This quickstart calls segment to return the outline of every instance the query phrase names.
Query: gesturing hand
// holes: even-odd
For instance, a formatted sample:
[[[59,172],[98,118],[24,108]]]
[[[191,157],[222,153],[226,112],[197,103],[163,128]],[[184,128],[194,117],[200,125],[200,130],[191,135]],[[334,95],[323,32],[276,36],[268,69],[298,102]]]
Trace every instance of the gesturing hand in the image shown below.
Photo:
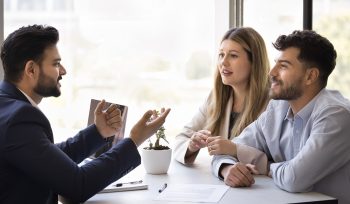
[[[150,110],[146,112],[145,113],[141,119],[134,125],[130,132],[130,137],[138,147],[141,144],[148,138],[154,134],[155,134],[158,129],[164,124],[166,118],[170,111],[170,109],[166,109],[162,108],[160,113],[159,116],[155,110]]]
[[[103,101],[99,102],[94,112],[95,118],[94,117],[94,122],[96,126],[99,133],[105,138],[115,135],[121,129],[122,123],[121,111],[117,108],[117,105],[113,104],[111,104],[106,110],[102,110],[105,105],[105,100],[101,100]]]

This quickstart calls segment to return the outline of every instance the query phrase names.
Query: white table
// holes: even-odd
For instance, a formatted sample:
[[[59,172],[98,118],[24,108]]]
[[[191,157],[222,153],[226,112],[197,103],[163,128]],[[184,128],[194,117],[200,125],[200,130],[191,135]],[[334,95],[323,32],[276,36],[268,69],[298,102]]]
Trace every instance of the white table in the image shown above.
[[[210,164],[211,160],[208,156],[204,156],[200,154],[199,158],[193,166],[185,166],[174,160],[172,162],[169,169],[168,174],[160,175],[154,175],[146,174],[142,165],[142,164],[128,175],[127,174],[128,180],[136,180],[142,178],[145,183],[149,184],[148,190],[142,190],[110,193],[98,194],[86,201],[87,204],[149,204],[157,203],[155,204],[165,203],[174,204],[179,202],[154,201],[154,198],[158,195],[158,191],[166,182],[168,185],[175,184],[216,184],[225,185],[222,181],[217,178],[211,173]],[[246,188],[230,188],[219,202],[221,204],[243,203],[247,204],[254,203],[264,204],[297,203],[303,203],[319,201],[322,203],[337,203],[336,199],[316,192],[300,193],[289,193],[280,189],[274,185],[273,181],[271,178],[264,176],[255,176],[255,183],[252,187]]]

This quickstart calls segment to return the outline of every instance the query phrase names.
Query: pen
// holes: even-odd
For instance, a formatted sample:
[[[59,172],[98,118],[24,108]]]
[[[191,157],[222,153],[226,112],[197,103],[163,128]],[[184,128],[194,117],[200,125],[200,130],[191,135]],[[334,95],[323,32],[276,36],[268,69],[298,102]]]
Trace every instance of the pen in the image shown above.
[[[125,184],[138,184],[144,182],[141,180],[137,181],[134,181],[122,183],[118,183],[114,186],[119,187],[120,187],[124,185]]]
[[[167,182],[166,184],[165,182],[161,189],[160,188],[158,192],[160,193],[164,191],[167,186]]]

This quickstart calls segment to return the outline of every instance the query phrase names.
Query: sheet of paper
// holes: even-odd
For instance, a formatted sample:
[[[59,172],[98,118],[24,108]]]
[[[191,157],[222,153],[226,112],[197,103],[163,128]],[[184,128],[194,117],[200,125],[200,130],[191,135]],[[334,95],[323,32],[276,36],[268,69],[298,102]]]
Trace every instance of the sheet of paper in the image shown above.
[[[168,186],[154,199],[157,200],[184,202],[219,202],[219,201],[229,188],[229,186],[223,185],[217,185],[197,184],[168,184]]]

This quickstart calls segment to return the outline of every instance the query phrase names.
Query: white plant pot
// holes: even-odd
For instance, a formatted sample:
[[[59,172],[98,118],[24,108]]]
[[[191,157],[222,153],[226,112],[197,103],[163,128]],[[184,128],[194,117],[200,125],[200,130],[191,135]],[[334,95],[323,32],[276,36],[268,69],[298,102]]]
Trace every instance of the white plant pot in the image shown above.
[[[163,150],[152,150],[142,149],[142,151],[141,156],[143,165],[145,169],[148,174],[166,174],[168,170],[171,161],[172,151],[171,149]]]

